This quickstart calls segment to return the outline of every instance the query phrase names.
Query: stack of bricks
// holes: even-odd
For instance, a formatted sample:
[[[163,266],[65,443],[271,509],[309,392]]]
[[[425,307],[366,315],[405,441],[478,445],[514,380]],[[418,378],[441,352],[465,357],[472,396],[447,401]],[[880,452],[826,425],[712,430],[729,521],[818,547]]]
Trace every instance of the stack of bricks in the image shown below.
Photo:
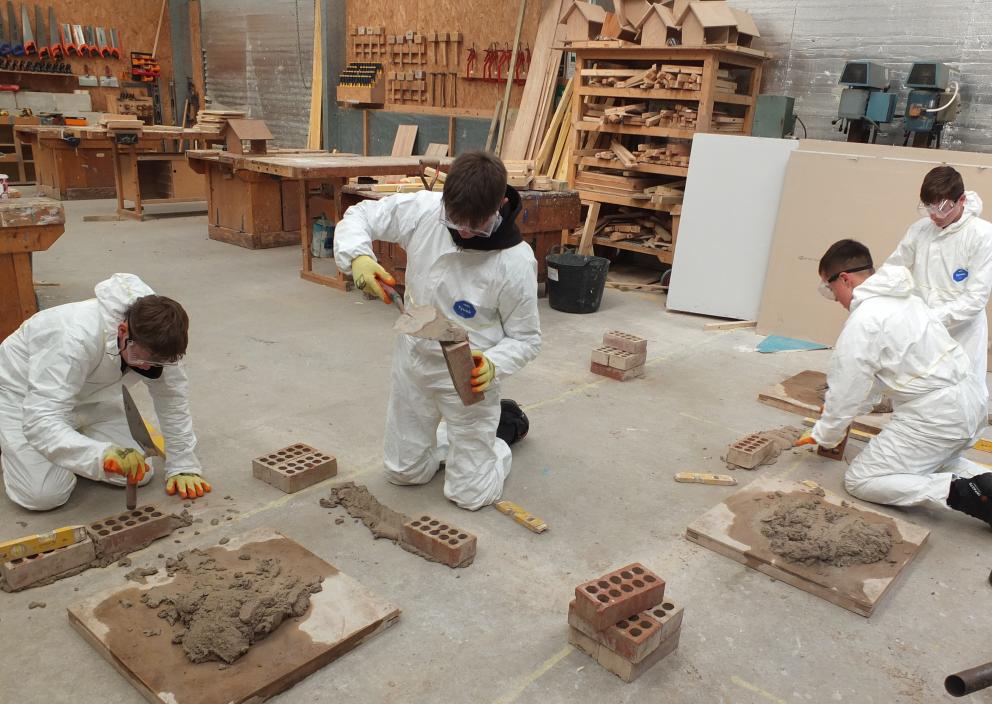
[[[633,681],[676,649],[679,641],[684,610],[665,596],[665,581],[640,564],[635,563],[575,587],[575,599],[568,605],[569,643],[594,659],[605,668],[627,682]]]
[[[611,331],[604,334],[602,346],[593,350],[590,369],[593,373],[611,378],[620,381],[643,376],[646,359],[647,340],[621,331]]]

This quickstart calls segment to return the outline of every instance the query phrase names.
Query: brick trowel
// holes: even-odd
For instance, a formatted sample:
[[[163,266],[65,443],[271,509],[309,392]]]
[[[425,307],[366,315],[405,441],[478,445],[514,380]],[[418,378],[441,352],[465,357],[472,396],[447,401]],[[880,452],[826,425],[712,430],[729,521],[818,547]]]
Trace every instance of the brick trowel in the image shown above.
[[[143,418],[126,386],[122,386],[122,395],[125,414],[131,437],[135,440],[146,457],[151,456],[165,457],[165,455],[153,441]],[[132,483],[129,478],[126,488],[126,506],[128,510],[133,510],[137,503],[137,482]]]

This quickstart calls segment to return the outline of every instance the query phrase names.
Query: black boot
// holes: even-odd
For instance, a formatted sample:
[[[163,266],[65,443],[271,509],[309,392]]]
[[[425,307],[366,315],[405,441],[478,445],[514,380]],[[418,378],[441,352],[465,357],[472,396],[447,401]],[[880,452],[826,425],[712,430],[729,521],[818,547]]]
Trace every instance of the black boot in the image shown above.
[[[529,421],[526,415],[515,401],[508,399],[501,399],[501,415],[496,436],[511,446],[516,442],[526,437],[529,429]]]
[[[992,527],[992,473],[983,473],[972,478],[957,478],[952,480],[947,503],[952,508],[984,521]]]

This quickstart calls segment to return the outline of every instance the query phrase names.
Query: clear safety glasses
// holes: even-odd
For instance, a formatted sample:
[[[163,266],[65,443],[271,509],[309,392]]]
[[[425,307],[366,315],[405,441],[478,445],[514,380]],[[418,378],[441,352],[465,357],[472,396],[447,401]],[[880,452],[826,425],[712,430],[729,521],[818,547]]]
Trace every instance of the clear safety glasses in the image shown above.
[[[829,286],[834,282],[844,273],[853,273],[870,270],[874,268],[873,262],[869,264],[836,272],[825,280],[821,280],[817,289],[821,296],[831,301],[837,301],[836,296]]]
[[[180,363],[180,359],[169,360],[161,359],[155,359],[153,355],[135,351],[134,345],[136,341],[132,338],[128,337],[125,341],[124,346],[121,351],[122,353],[131,344],[132,352],[132,359],[128,362],[130,366],[145,365],[145,364],[157,367],[176,366]]]
[[[457,231],[470,233],[474,236],[486,238],[491,237],[494,232],[498,229],[502,222],[502,215],[497,211],[482,229],[471,227],[453,222],[447,215],[446,210],[442,206],[440,214],[440,221],[446,227]]]
[[[916,206],[921,215],[935,215],[941,217],[945,216],[951,212],[956,205],[956,201],[946,199],[936,204],[925,204],[921,202]]]

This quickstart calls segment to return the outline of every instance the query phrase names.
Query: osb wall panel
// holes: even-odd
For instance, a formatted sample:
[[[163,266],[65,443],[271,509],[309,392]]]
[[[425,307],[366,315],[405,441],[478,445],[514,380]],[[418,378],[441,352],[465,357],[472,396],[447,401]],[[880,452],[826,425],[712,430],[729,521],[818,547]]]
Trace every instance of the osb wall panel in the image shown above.
[[[101,58],[75,57],[67,59],[72,65],[72,74],[84,74],[87,65],[91,74],[102,75],[106,65],[119,80],[124,80],[122,73],[130,69],[129,55],[133,51],[151,52],[155,41],[155,34],[162,8],[162,0],[132,0],[128,3],[117,0],[51,0],[38,3],[42,10],[45,26],[43,36],[35,25],[34,3],[27,3],[37,44],[48,44],[48,8],[54,7],[57,22],[102,27],[107,30],[115,27],[118,31],[122,58],[118,60]],[[162,90],[163,112],[166,124],[171,124],[173,113],[169,91],[169,82],[173,74],[169,14],[166,10],[157,51],[162,70],[160,85]],[[51,92],[71,92],[76,89],[81,89],[75,79],[28,74],[18,76],[22,89]],[[94,111],[105,111],[107,107],[107,95],[118,94],[122,88],[86,88],[91,94]],[[5,26],[7,21],[6,3],[1,3],[2,19]],[[11,82],[15,74],[2,74],[3,82]],[[15,3],[16,15],[20,23],[21,3]]]
[[[461,32],[463,36],[456,69],[449,43],[449,71],[458,70],[457,107],[491,111],[504,96],[505,84],[478,80],[465,80],[468,51],[474,44],[478,55],[475,76],[482,76],[485,49],[495,43],[502,48],[512,48],[520,5],[518,0],[483,2],[476,0],[347,0],[348,61],[368,59],[354,55],[351,34],[356,26],[382,26],[385,34],[399,35],[411,30],[427,35],[431,32]],[[550,0],[528,0],[521,36],[521,48],[533,47],[539,20]],[[425,71],[445,70],[434,66],[432,50],[428,44]],[[519,104],[522,87],[514,85],[510,107],[515,109]],[[386,59],[384,71],[401,70]],[[422,67],[406,64],[402,70],[415,70]],[[402,110],[402,105],[386,104],[390,107]]]

